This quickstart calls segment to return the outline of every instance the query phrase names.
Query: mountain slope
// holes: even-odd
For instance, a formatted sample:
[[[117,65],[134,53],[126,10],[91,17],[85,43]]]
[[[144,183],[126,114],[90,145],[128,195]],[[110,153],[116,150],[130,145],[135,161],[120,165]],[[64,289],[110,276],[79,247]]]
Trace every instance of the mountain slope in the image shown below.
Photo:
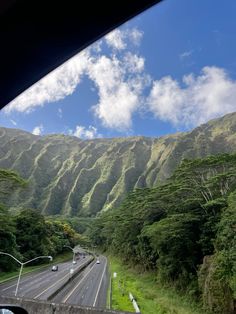
[[[75,137],[60,135],[36,136],[20,130],[14,129],[0,128],[0,167],[16,170],[21,176],[30,182],[25,190],[12,195],[8,204],[15,207],[21,206],[35,208],[46,214],[61,214],[68,215],[93,216],[99,211],[119,205],[127,193],[136,187],[152,186],[163,181],[171,175],[173,171],[183,158],[195,158],[225,152],[236,152],[236,112],[202,125],[190,132],[174,134],[158,138],[135,137],[125,138],[82,140]]]

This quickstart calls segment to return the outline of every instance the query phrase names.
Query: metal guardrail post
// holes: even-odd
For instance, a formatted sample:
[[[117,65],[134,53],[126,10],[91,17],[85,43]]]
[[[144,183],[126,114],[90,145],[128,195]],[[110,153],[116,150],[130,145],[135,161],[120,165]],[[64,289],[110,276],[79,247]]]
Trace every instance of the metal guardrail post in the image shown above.
[[[132,303],[136,313],[140,313],[140,310],[136,301],[131,293],[129,291],[129,296],[130,300]]]

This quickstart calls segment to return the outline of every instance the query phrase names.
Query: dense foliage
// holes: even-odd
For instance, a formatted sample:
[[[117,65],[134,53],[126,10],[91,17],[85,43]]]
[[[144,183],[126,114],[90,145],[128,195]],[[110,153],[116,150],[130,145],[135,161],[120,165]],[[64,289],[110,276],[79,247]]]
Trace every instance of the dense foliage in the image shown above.
[[[183,291],[190,293],[196,298],[201,299],[205,307],[215,313],[233,313],[236,294],[236,154],[222,154],[201,159],[189,160],[184,160],[166,184],[148,189],[138,189],[131,193],[119,208],[100,214],[94,222],[90,231],[90,236],[93,243],[120,256],[129,263],[141,265],[144,269],[156,270],[159,281],[170,284]]]
[[[64,250],[65,245],[73,247],[77,244],[83,242],[84,238],[77,233],[75,231],[69,224],[62,221],[52,220],[46,220],[44,216],[39,213],[35,210],[27,209],[23,209],[13,215],[8,208],[1,204],[0,205],[0,251],[11,254],[20,260],[25,261],[43,255],[50,255],[54,256]],[[3,202],[6,196],[14,190],[20,188],[24,187],[27,183],[14,172],[2,169],[0,169],[0,197]],[[0,255],[0,270],[5,271],[11,270],[18,266],[14,260],[4,255]]]

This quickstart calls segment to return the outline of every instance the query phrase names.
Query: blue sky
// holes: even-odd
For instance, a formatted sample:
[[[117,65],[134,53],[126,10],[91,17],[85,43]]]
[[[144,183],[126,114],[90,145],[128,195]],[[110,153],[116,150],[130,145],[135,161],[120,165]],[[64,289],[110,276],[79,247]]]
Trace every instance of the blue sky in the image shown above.
[[[236,0],[206,0],[202,1],[190,0],[165,0],[160,4],[143,13],[111,33],[78,55],[44,78],[14,100],[0,112],[0,125],[22,129],[37,134],[61,133],[73,135],[83,138],[129,136],[143,135],[155,137],[179,131],[189,130],[211,119],[236,111],[236,21],[235,17],[236,7]]]

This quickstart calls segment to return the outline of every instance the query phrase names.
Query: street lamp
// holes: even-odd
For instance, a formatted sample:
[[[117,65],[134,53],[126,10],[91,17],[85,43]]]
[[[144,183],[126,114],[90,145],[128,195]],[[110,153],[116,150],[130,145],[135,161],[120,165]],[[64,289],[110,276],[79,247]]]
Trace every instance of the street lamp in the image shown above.
[[[66,247],[72,250],[73,254],[73,265],[75,261],[75,252],[74,248],[70,247],[72,246],[65,245],[62,247]]]
[[[0,254],[9,256],[11,257],[21,265],[19,274],[17,284],[16,286],[15,297],[17,294],[20,281],[21,273],[22,275],[23,266],[37,259],[42,258],[49,258],[50,262],[51,261],[53,260],[52,256],[39,256],[25,262],[22,262],[20,261],[12,255],[8,253],[2,252],[0,252]]]

